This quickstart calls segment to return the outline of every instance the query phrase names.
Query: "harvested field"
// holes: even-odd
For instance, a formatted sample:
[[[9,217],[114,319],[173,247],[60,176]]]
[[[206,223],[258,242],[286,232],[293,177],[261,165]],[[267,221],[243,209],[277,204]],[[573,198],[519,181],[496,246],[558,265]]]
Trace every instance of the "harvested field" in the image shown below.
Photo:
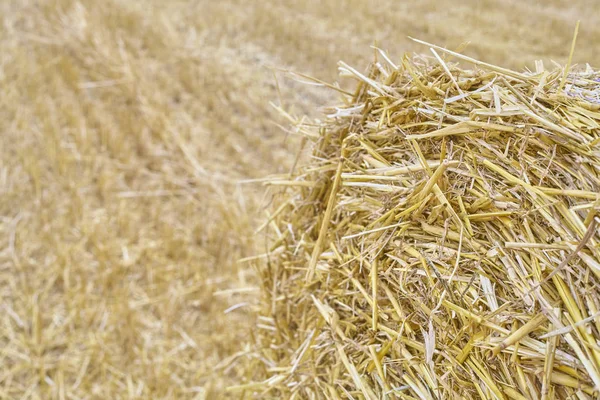
[[[264,250],[263,235],[254,235],[271,200],[261,185],[241,182],[289,172],[298,151],[300,138],[277,127],[290,124],[268,102],[284,106],[292,115],[317,115],[318,107],[336,102],[335,92],[275,76],[269,67],[289,68],[330,82],[337,80],[336,64],[341,59],[363,72],[374,53],[369,47],[375,40],[397,60],[405,51],[428,50],[406,39],[407,34],[453,49],[470,39],[465,54],[519,71],[537,59],[566,63],[576,19],[583,20],[574,61],[600,65],[595,45],[600,35],[594,16],[595,1],[495,2],[381,1],[375,8],[362,1],[301,1],[245,2],[240,1],[10,0],[0,2],[0,232],[0,361],[0,399],[140,399],[221,398],[224,388],[238,383],[247,366],[240,362],[252,351],[244,344],[255,324],[254,313],[258,308],[260,283],[249,264],[237,262]],[[341,80],[352,89],[355,82]]]

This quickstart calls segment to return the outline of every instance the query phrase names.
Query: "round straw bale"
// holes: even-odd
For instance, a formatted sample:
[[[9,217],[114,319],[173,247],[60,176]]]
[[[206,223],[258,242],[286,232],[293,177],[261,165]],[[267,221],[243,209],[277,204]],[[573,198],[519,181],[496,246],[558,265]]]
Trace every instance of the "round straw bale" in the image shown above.
[[[600,73],[589,68],[546,70],[538,63],[536,71],[520,73],[475,61],[475,69],[463,70],[450,58],[469,58],[437,48],[433,57],[406,57],[396,64],[385,54],[364,73],[340,62],[341,74],[354,77],[358,83],[353,96],[343,95],[343,105],[329,109],[326,121],[303,125],[299,130],[315,141],[312,156],[291,178],[272,182],[286,186],[268,229],[272,245],[261,272],[265,297],[253,361],[254,383],[237,387],[265,396],[292,398],[511,399],[594,399],[600,388],[600,139]]]

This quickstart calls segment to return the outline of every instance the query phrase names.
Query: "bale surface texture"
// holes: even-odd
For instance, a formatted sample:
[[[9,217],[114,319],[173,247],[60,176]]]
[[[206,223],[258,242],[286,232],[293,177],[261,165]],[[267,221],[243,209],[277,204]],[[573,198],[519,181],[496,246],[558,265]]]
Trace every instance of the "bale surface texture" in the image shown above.
[[[311,159],[290,178],[271,182],[285,186],[268,226],[271,243],[262,272],[265,301],[258,331],[260,354],[255,360],[266,375],[240,388],[262,394],[295,398],[510,399],[543,398],[594,398],[600,385],[600,295],[600,250],[597,212],[600,208],[600,74],[586,66],[548,70],[539,62],[535,70],[521,73],[486,64],[434,46],[433,56],[395,60],[381,52],[366,73],[340,62],[340,74],[356,78],[356,91],[351,94],[339,90],[344,104],[330,109],[324,122],[301,123],[297,129],[314,142]],[[473,69],[460,69],[457,61],[474,63]]]

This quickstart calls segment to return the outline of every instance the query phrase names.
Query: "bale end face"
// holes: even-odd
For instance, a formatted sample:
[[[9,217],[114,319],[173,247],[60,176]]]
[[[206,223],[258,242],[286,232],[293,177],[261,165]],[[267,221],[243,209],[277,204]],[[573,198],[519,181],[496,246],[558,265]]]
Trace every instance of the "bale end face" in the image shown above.
[[[600,203],[600,73],[590,69],[579,72],[562,70],[519,73],[479,62],[477,69],[463,70],[435,52],[434,58],[417,57],[393,64],[386,55],[364,74],[342,63],[339,69],[359,82],[353,96],[345,96],[345,105],[330,109],[329,118],[307,136],[316,137],[312,159],[292,179],[273,221],[270,263],[262,269],[266,298],[253,368],[267,372],[251,390],[301,398],[485,398],[508,399],[541,398],[594,398],[600,387],[600,235],[598,231]]]

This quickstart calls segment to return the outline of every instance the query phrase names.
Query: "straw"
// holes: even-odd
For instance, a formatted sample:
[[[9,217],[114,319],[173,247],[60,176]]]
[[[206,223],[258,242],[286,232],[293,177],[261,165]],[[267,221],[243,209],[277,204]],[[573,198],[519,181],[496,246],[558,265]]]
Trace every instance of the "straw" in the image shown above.
[[[362,73],[342,62],[341,71],[357,79],[355,94],[333,110],[323,123],[302,126],[314,144],[312,156],[290,179],[290,187],[269,218],[271,239],[269,264],[261,269],[265,299],[262,315],[270,321],[269,330],[258,330],[252,369],[266,371],[244,392],[282,398],[517,399],[592,399],[600,393],[600,303],[600,235],[597,215],[600,198],[600,117],[592,103],[568,93],[600,93],[599,71],[569,69],[520,73],[485,63],[418,40],[432,49],[433,57],[418,56],[397,62],[378,48],[376,54],[384,58]],[[442,52],[477,66],[468,71],[441,57]]]

